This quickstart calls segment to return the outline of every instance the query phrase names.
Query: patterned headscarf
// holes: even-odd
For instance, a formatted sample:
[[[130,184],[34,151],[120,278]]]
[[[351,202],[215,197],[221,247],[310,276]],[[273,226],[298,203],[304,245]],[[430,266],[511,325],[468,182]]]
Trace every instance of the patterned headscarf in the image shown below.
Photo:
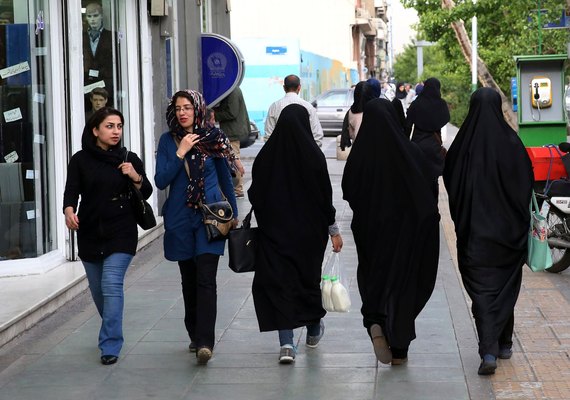
[[[176,115],[175,105],[178,98],[181,97],[188,99],[194,107],[194,118],[193,133],[199,135],[200,139],[186,155],[184,161],[188,163],[190,174],[187,195],[185,202],[189,207],[198,208],[200,204],[205,199],[204,190],[204,164],[207,157],[225,158],[228,166],[232,172],[236,170],[235,163],[235,156],[232,150],[229,139],[219,128],[206,126],[206,104],[203,96],[200,92],[193,90],[187,89],[176,92],[171,99],[167,108],[166,115],[166,120],[175,141],[178,144],[182,138],[188,134],[179,124]]]

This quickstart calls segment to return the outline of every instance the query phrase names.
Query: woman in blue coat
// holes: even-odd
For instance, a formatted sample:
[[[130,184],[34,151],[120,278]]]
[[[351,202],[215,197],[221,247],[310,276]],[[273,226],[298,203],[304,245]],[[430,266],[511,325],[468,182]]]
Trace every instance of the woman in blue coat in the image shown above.
[[[205,128],[206,105],[201,93],[191,90],[183,90],[174,94],[167,109],[166,118],[170,130],[161,136],[158,147],[155,180],[157,188],[163,190],[169,187],[169,195],[162,209],[165,230],[164,239],[164,250],[166,259],[178,262],[181,275],[185,314],[184,322],[190,338],[190,352],[196,352],[198,363],[206,364],[212,356],[216,315],[216,276],[219,257],[224,254],[225,240],[208,242],[205,226],[199,204],[220,201],[225,197],[230,202],[237,224],[237,208],[229,165],[234,160],[229,141],[223,132],[216,128]]]

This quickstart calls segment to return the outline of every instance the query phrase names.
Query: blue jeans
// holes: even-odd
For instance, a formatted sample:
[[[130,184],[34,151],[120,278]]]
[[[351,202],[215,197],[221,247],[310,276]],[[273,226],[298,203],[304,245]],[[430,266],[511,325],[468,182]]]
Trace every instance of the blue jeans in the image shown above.
[[[286,330],[279,330],[278,332],[279,336],[280,346],[286,345],[290,345],[294,347],[293,336],[293,330],[288,329]],[[312,336],[318,336],[320,333],[320,321],[316,324],[306,325],[307,331],[307,335]]]
[[[118,356],[124,342],[122,327],[124,302],[124,294],[123,290],[125,274],[133,256],[125,253],[114,253],[101,261],[93,262],[82,261],[84,266],[93,300],[102,319],[102,322],[99,334],[99,348],[101,351],[101,355],[111,355]]]

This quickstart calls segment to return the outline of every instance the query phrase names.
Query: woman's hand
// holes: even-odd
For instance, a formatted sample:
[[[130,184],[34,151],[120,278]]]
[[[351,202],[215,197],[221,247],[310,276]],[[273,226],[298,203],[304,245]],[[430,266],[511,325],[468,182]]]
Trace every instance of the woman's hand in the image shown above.
[[[200,141],[200,135],[192,133],[188,133],[180,142],[180,144],[177,151],[177,155],[180,157],[184,157],[193,147],[196,143]]]
[[[79,226],[79,219],[75,213],[73,207],[69,206],[70,207],[66,207],[64,212],[66,225],[69,229],[73,230],[77,230]]]
[[[138,173],[132,165],[132,163],[127,162],[123,162],[118,167],[124,175],[128,176],[134,183],[141,183],[142,176]]]
[[[340,233],[332,236],[331,237],[333,252],[340,252],[343,246],[343,241],[341,236]]]
[[[238,218],[234,218],[232,221],[232,224],[231,229],[233,229],[237,228],[238,224],[239,224],[239,220]]]

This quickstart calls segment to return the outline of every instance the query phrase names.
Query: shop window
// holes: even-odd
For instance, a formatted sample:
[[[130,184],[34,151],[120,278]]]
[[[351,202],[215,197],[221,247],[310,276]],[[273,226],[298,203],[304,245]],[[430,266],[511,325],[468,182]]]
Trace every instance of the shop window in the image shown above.
[[[48,76],[50,70],[48,36],[44,23],[46,17],[44,9],[45,1],[34,2],[36,8],[29,8],[29,2],[14,0],[0,2],[0,260],[36,257],[53,249],[52,228],[53,223],[50,219],[50,191],[47,186],[48,160],[47,148],[51,135],[46,118],[51,106],[48,101],[49,81]],[[29,21],[36,21],[32,25]]]
[[[113,16],[116,15],[112,2],[100,2],[88,1],[83,3],[82,11],[83,15],[83,57],[85,102],[86,122],[95,110],[107,106],[120,108],[120,96],[116,95],[120,92],[120,70],[117,63],[119,51],[119,37],[116,28],[117,24]]]
[[[132,21],[136,21],[137,6],[135,2],[123,0],[82,0],[82,14],[83,30],[82,34],[84,86],[83,90],[85,98],[85,122],[92,115],[93,111],[104,106],[114,107],[124,114],[126,121],[123,132],[124,144],[129,147],[131,139],[131,131],[132,121],[129,121],[129,94],[135,91],[140,93],[140,82],[133,79],[140,67],[138,50],[134,58],[132,49],[138,49],[138,42],[137,29]],[[127,15],[131,15],[131,29],[127,27]],[[129,39],[128,32],[133,34]],[[128,48],[127,43],[134,47]]]

